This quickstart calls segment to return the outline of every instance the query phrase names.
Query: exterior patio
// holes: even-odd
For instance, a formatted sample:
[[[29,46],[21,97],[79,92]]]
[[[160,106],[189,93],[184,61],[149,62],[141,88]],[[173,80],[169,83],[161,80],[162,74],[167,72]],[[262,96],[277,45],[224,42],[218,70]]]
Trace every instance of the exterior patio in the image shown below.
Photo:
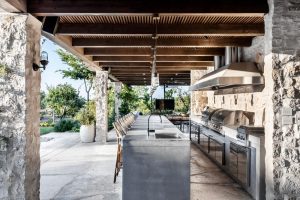
[[[115,158],[117,146],[115,139],[115,131],[113,130],[108,133],[109,138],[107,144],[103,145],[96,143],[85,144],[80,142],[79,133],[53,133],[41,137],[41,194],[40,199],[45,200],[55,199],[66,200],[76,199],[115,200],[121,200],[122,182],[122,170],[115,184],[113,182],[113,173],[115,162]],[[191,150],[191,200],[250,200],[251,198],[244,190],[229,177],[222,172],[219,168],[202,153],[194,145]]]
[[[154,91],[158,85],[191,86],[190,122],[196,124],[193,129],[195,137],[193,143],[201,147],[200,135],[204,129],[207,145],[200,151],[205,152],[208,145],[205,155],[200,152],[184,137],[187,148],[192,146],[191,157],[191,199],[249,199],[247,193],[241,190],[240,185],[256,199],[279,200],[294,200],[300,197],[300,61],[300,3],[296,0],[180,0],[176,1],[168,0],[100,0],[0,0],[0,180],[0,199],[9,200],[34,200],[51,198],[64,199],[120,199],[121,176],[116,185],[112,184],[113,172],[117,145],[109,140],[112,133],[108,133],[108,80],[115,83],[116,105],[120,105],[118,95],[123,84],[130,85],[150,85]],[[40,94],[41,74],[40,67],[45,67],[46,60],[41,56],[41,36],[46,37],[82,60],[89,69],[95,72],[96,136],[96,144],[80,144],[74,134],[66,140],[40,141],[45,139],[40,137]],[[156,131],[151,140],[145,121],[139,136],[143,141],[158,144]],[[241,137],[240,132],[246,126],[262,129],[263,137],[246,133]],[[125,136],[132,122],[124,127],[124,134],[119,134],[130,144],[132,136]],[[225,112],[240,113],[240,118],[234,117],[226,121],[224,116]],[[176,146],[181,138],[173,135],[176,139],[169,139],[171,146]],[[231,176],[236,182],[227,177],[223,171],[230,175],[231,166],[235,174]],[[235,161],[243,167],[243,178]],[[201,117],[211,108],[212,112],[208,112],[206,121]],[[116,121],[121,118],[117,107],[116,112]],[[222,171],[209,161],[214,160]],[[241,140],[243,144],[235,148],[233,143],[240,144]],[[208,124],[214,121],[214,117],[218,124]]]

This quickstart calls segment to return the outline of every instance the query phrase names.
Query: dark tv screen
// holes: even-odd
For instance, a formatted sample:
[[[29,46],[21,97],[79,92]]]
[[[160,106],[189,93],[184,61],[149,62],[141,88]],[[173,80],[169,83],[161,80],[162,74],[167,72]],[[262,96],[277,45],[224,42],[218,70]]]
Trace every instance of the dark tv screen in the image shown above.
[[[155,106],[156,110],[174,110],[175,104],[174,99],[156,99],[156,104],[155,102],[156,108]]]

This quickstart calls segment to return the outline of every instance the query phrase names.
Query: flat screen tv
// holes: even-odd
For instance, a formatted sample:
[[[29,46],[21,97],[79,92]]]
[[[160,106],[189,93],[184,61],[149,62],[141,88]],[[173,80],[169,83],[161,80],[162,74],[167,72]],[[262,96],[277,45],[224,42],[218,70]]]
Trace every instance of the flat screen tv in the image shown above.
[[[156,99],[155,105],[155,109],[158,110],[174,110],[175,106],[175,102],[174,99]]]

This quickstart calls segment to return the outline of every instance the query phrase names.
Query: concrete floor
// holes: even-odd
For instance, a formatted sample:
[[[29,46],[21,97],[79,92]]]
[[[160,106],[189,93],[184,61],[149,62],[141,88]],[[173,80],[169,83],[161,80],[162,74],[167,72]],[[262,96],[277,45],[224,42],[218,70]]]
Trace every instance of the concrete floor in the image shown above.
[[[194,200],[251,200],[252,198],[237,184],[228,176],[217,166],[208,158],[195,146],[191,144],[191,199]]]
[[[51,133],[41,137],[41,200],[77,200],[81,199],[92,200],[121,200],[122,173],[119,176],[116,184],[113,184],[113,176],[116,153],[116,144],[114,141],[114,132],[109,133],[110,142],[106,145],[100,145],[97,143],[81,143],[79,137],[79,133]],[[215,165],[196,147],[192,145],[191,152],[191,200],[246,200],[251,199],[239,186]]]
[[[115,142],[111,142],[106,145],[101,145],[97,143],[81,143],[79,137],[79,133],[51,133],[42,137],[41,148],[41,191],[40,196],[41,200],[57,199],[58,200],[77,200],[81,199],[90,200],[119,200],[121,196],[121,177],[119,177],[116,184],[113,184],[113,177],[116,153],[116,146]],[[46,142],[48,137],[52,140]]]

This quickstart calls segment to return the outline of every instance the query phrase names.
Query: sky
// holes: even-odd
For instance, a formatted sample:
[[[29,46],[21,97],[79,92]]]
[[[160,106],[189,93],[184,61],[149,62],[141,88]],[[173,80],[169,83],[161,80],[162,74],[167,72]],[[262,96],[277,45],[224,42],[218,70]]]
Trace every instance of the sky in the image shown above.
[[[46,70],[42,72],[41,77],[41,91],[43,91],[47,92],[47,86],[51,87],[56,86],[60,84],[68,83],[72,85],[75,89],[79,90],[80,97],[81,96],[85,98],[86,97],[86,93],[84,89],[83,81],[79,80],[74,80],[67,78],[63,78],[62,74],[57,70],[63,70],[68,69],[68,65],[64,64],[61,60],[56,51],[60,47],[51,41],[45,38],[42,38],[42,51],[46,51],[48,53],[48,57],[49,63],[46,67]],[[163,86],[161,86],[157,88],[158,89],[154,92],[153,97],[154,98],[163,98]],[[184,91],[188,89],[189,88],[185,86],[186,87],[182,87]]]
[[[49,40],[45,40],[45,41],[42,45],[42,51],[46,51],[48,53],[48,57],[49,63],[46,67],[46,70],[42,72],[41,77],[41,91],[43,91],[47,92],[47,86],[57,86],[58,84],[62,84],[67,83],[71,84],[75,89],[80,90],[80,95],[84,97],[86,96],[84,89],[83,81],[70,79],[68,78],[63,78],[63,77],[60,72],[56,72],[59,70],[66,69],[68,69],[68,65],[64,64],[60,59],[56,51],[59,47],[59,46]]]

